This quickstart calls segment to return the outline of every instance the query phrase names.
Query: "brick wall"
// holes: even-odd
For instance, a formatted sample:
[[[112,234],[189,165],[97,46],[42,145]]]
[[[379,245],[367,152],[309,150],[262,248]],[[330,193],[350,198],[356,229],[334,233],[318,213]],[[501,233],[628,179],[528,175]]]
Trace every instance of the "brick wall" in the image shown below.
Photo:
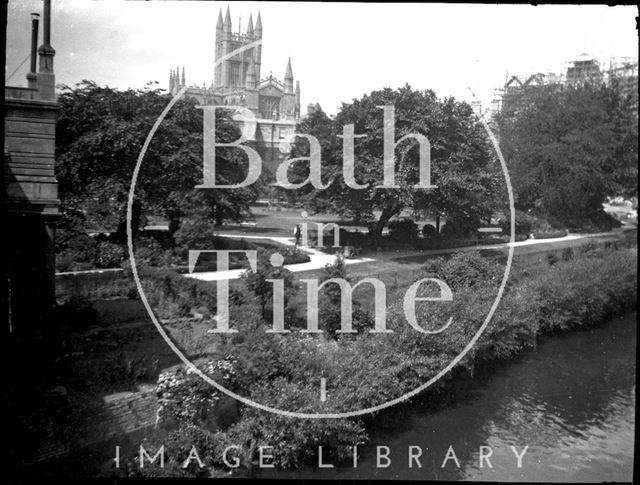
[[[104,405],[97,413],[87,416],[90,427],[85,439],[86,444],[98,442],[111,437],[132,432],[155,425],[158,406],[158,400],[155,393],[155,386],[141,386],[137,392],[123,392],[104,396]]]
[[[136,392],[123,392],[107,395],[83,409],[66,430],[56,430],[51,421],[38,423],[39,432],[41,437],[29,462],[34,463],[57,457],[61,457],[72,450],[100,443],[138,431],[153,427],[156,423],[158,400],[155,393],[155,386],[151,385],[140,386]]]

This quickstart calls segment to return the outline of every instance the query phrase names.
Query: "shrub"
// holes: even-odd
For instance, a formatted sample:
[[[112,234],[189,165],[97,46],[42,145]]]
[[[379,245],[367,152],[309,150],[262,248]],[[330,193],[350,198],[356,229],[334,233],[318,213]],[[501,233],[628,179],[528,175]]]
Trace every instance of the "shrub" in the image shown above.
[[[71,250],[68,250],[56,255],[56,270],[59,272],[68,272],[89,270],[95,267],[92,260],[91,262],[82,260],[88,255]]]
[[[242,281],[246,284],[247,288],[259,299],[261,306],[263,319],[271,324],[273,313],[273,291],[274,285],[266,280],[273,279],[282,279],[284,282],[284,294],[285,320],[290,320],[293,315],[293,309],[290,305],[297,290],[292,274],[282,266],[278,267],[274,267],[270,262],[271,254],[263,249],[258,249],[257,254],[257,271],[253,272],[249,267],[249,263],[245,263],[247,270],[241,276]]]
[[[567,234],[567,230],[551,230],[547,231],[537,231],[533,233],[534,239],[548,239],[565,237]]]
[[[186,253],[179,248],[173,248],[165,250],[159,261],[159,265],[163,267],[173,267],[182,264],[186,262]]]
[[[551,266],[552,266],[559,261],[560,258],[558,256],[555,252],[548,252],[546,256],[547,263]]]
[[[284,250],[280,250],[276,251],[284,257],[284,264],[286,265],[303,263],[311,261],[308,255],[296,248],[285,248]]]
[[[567,247],[563,249],[561,253],[561,257],[563,261],[570,261],[574,256],[573,248],[569,247]]]
[[[452,288],[470,287],[474,287],[478,285],[495,284],[499,282],[504,270],[502,266],[492,258],[483,258],[478,251],[457,252],[448,259],[442,258],[437,258],[428,262],[425,266],[425,271],[429,274],[434,275],[444,281]]]
[[[126,255],[124,247],[121,245],[105,241],[98,244],[97,249],[97,253],[95,263],[98,268],[113,268],[120,267]]]
[[[586,233],[607,232],[622,225],[619,221],[603,210],[602,210],[592,215],[588,218],[570,220],[566,223],[572,232]]]
[[[364,234],[358,231],[348,231],[342,228],[340,230],[340,242],[342,246],[362,247],[369,248],[376,244],[376,238],[375,238],[368,234]]]
[[[254,244],[250,243],[250,242],[243,238],[236,239],[236,238],[221,237],[215,236],[209,243],[210,246],[206,249],[216,248],[214,249],[241,250],[253,250],[258,247]]]
[[[528,236],[532,231],[536,222],[536,218],[525,212],[516,209],[515,214],[515,231],[516,235],[524,235]],[[502,228],[503,234],[510,234],[511,229],[510,222],[510,216],[506,215],[500,222],[500,227]]]
[[[637,295],[637,248],[599,254],[592,252],[585,253],[568,262],[558,262],[530,283],[531,294],[535,296],[535,313],[540,323],[540,328],[545,331],[563,330],[568,328],[599,323],[615,314],[623,312],[635,307]],[[598,274],[597,281],[593,276]]]
[[[96,240],[85,233],[70,233],[62,229],[60,232],[63,240],[59,245],[57,241],[58,237],[58,231],[56,234],[56,246],[57,250],[56,259],[56,269],[59,271],[78,271],[88,269],[93,269],[98,252]]]
[[[91,246],[92,238],[87,234],[85,229],[86,223],[86,219],[84,215],[81,211],[66,207],[62,207],[62,217],[56,229],[56,251],[59,252],[67,250],[79,250],[81,246],[87,244]]]
[[[366,438],[365,430],[359,419],[293,419],[248,407],[244,411],[241,421],[228,430],[227,435],[235,443],[255,443],[256,453],[258,446],[273,446],[274,465],[279,468],[298,468],[307,463],[317,461],[318,447],[323,446],[323,458],[327,461],[341,462],[351,457],[353,445],[363,443]],[[271,382],[259,386],[252,394],[252,399],[282,409],[292,409],[309,410],[317,407],[318,397],[317,387],[308,382],[290,382],[283,378],[277,378]]]
[[[389,238],[395,241],[403,241],[407,242],[416,239],[418,236],[418,226],[413,220],[407,219],[400,220],[395,220],[390,222],[388,226],[389,228]]]
[[[205,250],[212,248],[215,237],[215,225],[211,222],[198,219],[194,220],[186,219],[181,224],[177,231],[173,234],[177,245],[188,250],[199,249]]]
[[[318,306],[319,326],[335,338],[340,335],[335,332],[341,328],[342,312],[341,314],[342,291],[337,283],[328,283],[323,289],[320,296]],[[344,258],[338,256],[334,262],[326,265],[323,269],[319,281],[320,285],[330,279],[343,279],[351,283],[351,278],[348,278]],[[364,327],[369,325],[371,321],[366,312],[362,311],[360,303],[356,300],[352,305],[352,325],[355,330],[360,330]]]
[[[156,239],[149,237],[141,237],[136,242],[134,246],[134,253],[137,263],[155,266],[163,265],[166,261],[165,252],[160,244]]]
[[[55,261],[56,270],[59,272],[63,272],[72,271],[72,265],[75,259],[73,254],[69,252],[64,252],[66,253],[56,254]]]
[[[209,414],[220,399],[221,395],[216,389],[189,368],[185,370],[181,366],[159,374],[156,392],[160,405],[158,412],[159,421],[173,420],[188,424],[200,424],[206,420]],[[235,360],[229,354],[225,359],[217,360],[209,360],[197,366],[205,374],[226,386],[234,382],[235,376]]]
[[[437,236],[437,232],[436,227],[432,224],[425,224],[422,229],[422,233],[423,237],[428,238],[432,238]]]
[[[148,267],[141,267],[139,272],[142,285],[150,304],[159,318],[174,318],[188,316],[192,310],[198,309],[213,315],[216,310],[215,286],[210,283],[201,281],[183,276],[171,270]]]
[[[441,230],[441,234],[446,237],[464,237],[474,235],[481,224],[479,220],[475,217],[471,217],[459,215],[448,218],[446,223]]]

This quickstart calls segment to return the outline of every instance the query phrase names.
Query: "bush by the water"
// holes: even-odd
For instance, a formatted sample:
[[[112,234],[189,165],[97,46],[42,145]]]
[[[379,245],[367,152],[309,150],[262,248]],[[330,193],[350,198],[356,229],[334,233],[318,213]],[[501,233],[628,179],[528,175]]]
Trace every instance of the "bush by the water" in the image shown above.
[[[458,354],[477,330],[496,296],[497,283],[504,269],[494,261],[481,258],[477,253],[467,253],[430,264],[429,270],[449,283],[454,289],[455,300],[449,305],[415,309],[418,322],[445,322],[450,316],[455,323],[440,336],[420,334],[406,325],[400,299],[392,303],[387,312],[387,327],[395,332],[376,339],[365,333],[353,338],[334,340],[293,332],[285,336],[265,334],[253,302],[245,302],[233,307],[232,313],[242,315],[234,320],[240,332],[220,348],[221,357],[231,355],[236,363],[233,390],[261,403],[281,409],[306,413],[323,412],[340,412],[368,407],[389,400],[413,389],[433,376]],[[567,250],[550,265],[542,267],[540,263],[521,269],[516,266],[492,321],[470,353],[459,363],[457,372],[471,371],[479,362],[510,357],[524,349],[534,347],[538,334],[598,323],[635,307],[637,288],[637,247],[617,249],[611,248],[590,248],[573,251],[570,258]],[[323,446],[323,454],[336,462],[348,458],[350,447],[366,440],[365,427],[360,419],[322,420],[292,420],[246,407],[237,423],[216,438],[222,442],[235,441],[273,446],[276,467],[298,467],[310,460],[317,460],[317,446]],[[328,383],[341,383],[328,389],[331,399],[324,403],[318,401],[318,388],[313,382],[319,374],[325,376]],[[445,387],[452,374],[447,374],[438,384]]]
[[[472,287],[479,285],[490,285],[494,286],[499,283],[504,272],[504,267],[494,259],[482,257],[478,251],[468,251],[466,252],[459,252],[448,258],[437,258],[429,261],[425,266],[425,271],[429,276],[436,277],[447,283],[451,288]]]
[[[323,269],[319,279],[320,284],[326,283],[326,288],[319,298],[318,312],[320,328],[325,329],[332,338],[336,338],[340,335],[336,332],[341,328],[341,299],[342,291],[337,283],[327,281],[333,279],[343,279],[350,283],[355,283],[348,277],[344,258],[338,257],[334,262],[326,265]],[[366,313],[362,311],[361,306],[356,300],[352,305],[352,316],[350,320],[354,330],[361,330],[371,324],[372,318]]]
[[[185,277],[171,270],[148,267],[143,267],[139,272],[142,285],[148,300],[158,317],[167,318],[186,317],[196,311],[205,315],[214,316],[216,308],[215,284]]]

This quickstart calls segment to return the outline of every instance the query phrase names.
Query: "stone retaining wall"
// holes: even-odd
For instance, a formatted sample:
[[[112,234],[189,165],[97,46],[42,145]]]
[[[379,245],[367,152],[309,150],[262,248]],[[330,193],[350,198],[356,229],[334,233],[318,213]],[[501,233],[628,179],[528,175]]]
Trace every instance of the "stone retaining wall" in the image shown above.
[[[55,425],[50,422],[38,424],[43,436],[29,461],[33,463],[63,456],[71,450],[89,446],[155,426],[158,407],[158,400],[155,393],[155,386],[151,385],[139,386],[136,392],[122,392],[104,396],[101,402],[96,402],[82,410],[79,416],[75,417],[73,424],[68,425],[70,429],[56,430]]]

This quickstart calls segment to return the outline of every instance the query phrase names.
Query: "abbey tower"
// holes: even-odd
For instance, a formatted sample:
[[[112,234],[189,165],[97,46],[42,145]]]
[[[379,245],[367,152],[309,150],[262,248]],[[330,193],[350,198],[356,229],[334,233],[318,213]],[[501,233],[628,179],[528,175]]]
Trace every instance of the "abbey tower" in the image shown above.
[[[300,82],[295,83],[290,58],[287,63],[283,82],[270,75],[262,79],[262,45],[263,29],[261,16],[259,11],[254,25],[252,15],[243,34],[240,25],[235,33],[228,6],[224,19],[220,9],[216,25],[215,54],[216,66],[212,84],[208,87],[189,86],[185,95],[196,99],[202,105],[219,105],[246,106],[254,115],[257,122],[255,133],[249,134],[248,140],[255,143],[258,151],[262,157],[265,171],[272,174],[284,154],[280,149],[280,143],[291,138],[300,119]],[[169,90],[174,96],[186,85],[184,68],[170,71]],[[237,50],[257,42],[259,44],[234,54]]]

